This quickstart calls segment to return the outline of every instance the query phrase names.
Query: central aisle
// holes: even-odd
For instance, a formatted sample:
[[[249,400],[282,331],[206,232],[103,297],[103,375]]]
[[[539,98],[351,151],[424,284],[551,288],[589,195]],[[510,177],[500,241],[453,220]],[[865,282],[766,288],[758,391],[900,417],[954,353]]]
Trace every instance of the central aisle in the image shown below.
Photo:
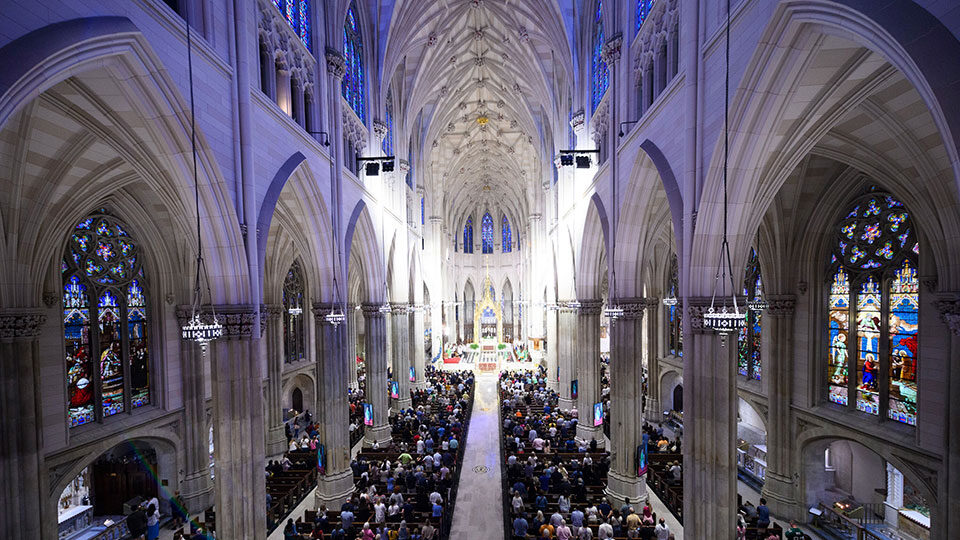
[[[499,405],[497,391],[497,375],[493,373],[477,374],[476,381],[474,406],[465,448],[464,459],[450,535],[450,539],[477,538],[478,528],[483,530],[482,539],[487,540],[501,539],[503,532],[503,513],[501,484],[499,420]]]

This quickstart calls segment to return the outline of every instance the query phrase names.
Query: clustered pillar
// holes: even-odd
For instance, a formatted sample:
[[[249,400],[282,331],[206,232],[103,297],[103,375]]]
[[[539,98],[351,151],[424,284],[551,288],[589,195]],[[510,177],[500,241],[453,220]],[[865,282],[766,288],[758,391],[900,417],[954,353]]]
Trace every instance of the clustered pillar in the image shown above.
[[[224,327],[224,337],[211,344],[211,367],[213,394],[215,459],[216,513],[217,535],[223,538],[243,538],[262,539],[266,537],[266,492],[263,460],[254,456],[265,456],[264,402],[261,384],[264,377],[258,357],[259,331],[258,310],[249,305],[218,306],[217,311]]]
[[[594,404],[600,401],[600,319],[602,308],[602,300],[582,300],[579,307],[575,309],[577,328],[577,339],[571,348],[575,355],[576,375],[579,388],[576,402],[579,414],[579,420],[577,426],[577,438],[588,443],[594,438],[600,447],[604,447],[604,437],[602,425],[595,425],[593,412]]]
[[[346,344],[348,333],[346,325],[334,325],[326,321],[326,317],[337,306],[325,303],[316,303],[313,307],[317,341],[318,383],[317,403],[318,419],[320,423],[321,443],[324,448],[325,461],[322,474],[318,478],[318,488],[316,492],[316,503],[334,507],[349,498],[353,488],[352,471],[350,467],[349,404],[347,394],[348,374],[351,360]]]
[[[794,519],[804,517],[796,514],[798,500],[793,473],[793,449],[795,442],[791,429],[790,398],[792,391],[792,379],[789,361],[793,352],[793,330],[796,299],[793,295],[767,296],[768,304],[763,331],[769,335],[770,353],[765,356],[764,369],[769,407],[767,422],[767,465],[762,493],[775,515]]]
[[[213,484],[210,477],[209,464],[209,433],[206,415],[206,403],[204,382],[206,358],[200,345],[196,341],[180,340],[180,351],[182,383],[182,395],[185,421],[184,440],[184,458],[182,482],[180,486],[180,491],[187,509],[193,513],[201,512],[213,503]],[[190,306],[180,306],[176,313],[180,327],[188,321],[192,313]],[[281,438],[283,433],[281,426]]]
[[[637,451],[642,442],[642,381],[641,342],[644,311],[646,307],[642,299],[622,299],[616,304],[624,310],[623,314],[611,323],[610,331],[611,341],[610,376],[611,454],[612,460],[606,492],[611,499],[621,504],[625,501],[635,503],[647,500],[645,478],[637,477]]]
[[[386,371],[387,370],[386,333],[385,314],[380,310],[381,304],[363,303],[362,308],[365,325],[366,353],[366,388],[365,401],[373,406],[373,425],[366,427],[364,435],[364,445],[369,446],[376,444],[383,446],[391,441],[391,432],[388,420],[388,400]]]
[[[410,383],[408,375],[410,365],[409,322],[409,315],[406,303],[391,303],[391,314],[392,356],[393,378],[398,384],[399,399],[396,400],[397,409],[411,408]]]
[[[556,338],[555,342],[557,350],[557,370],[559,383],[559,396],[558,405],[561,410],[570,410],[576,406],[571,394],[571,381],[576,378],[576,346],[578,326],[577,315],[577,309],[568,306],[568,302],[562,302],[558,309],[556,329]]]
[[[282,374],[284,362],[282,306],[263,306],[262,311],[265,315],[267,351],[266,355],[267,367],[266,392],[266,416],[267,420],[266,453],[268,458],[279,457],[286,449],[286,442],[284,426],[284,420],[282,416]]]
[[[42,525],[41,509],[45,495],[41,479],[40,424],[37,412],[40,408],[36,391],[39,374],[37,368],[40,364],[38,337],[47,317],[38,311],[4,312],[0,316],[0,410],[7,421],[3,421],[1,453],[3,466],[0,470],[0,489],[7,504],[0,514],[0,529],[6,538],[40,538]],[[55,522],[56,510],[47,519]]]
[[[421,389],[425,388],[425,378],[424,374],[425,368],[425,314],[423,309],[416,309],[410,315],[410,325],[409,344],[410,364],[414,369],[414,373],[415,381],[411,382],[412,389]],[[400,376],[406,376],[409,381],[409,373]]]
[[[683,370],[684,376],[684,441],[682,453],[684,460],[683,487],[684,493],[697,495],[683,498],[684,537],[697,538],[729,538],[736,523],[736,458],[735,454],[738,399],[735,386],[736,354],[736,334],[728,334],[724,346],[716,333],[704,327],[702,316],[711,302],[711,298],[688,298],[687,306],[692,338],[684,342]]]
[[[661,302],[656,298],[645,298],[644,303],[646,314],[647,368],[646,402],[644,412],[644,418],[651,421],[658,422],[662,420],[662,411],[660,391],[660,360],[658,343],[660,339],[660,328],[658,323],[660,319],[659,312]]]

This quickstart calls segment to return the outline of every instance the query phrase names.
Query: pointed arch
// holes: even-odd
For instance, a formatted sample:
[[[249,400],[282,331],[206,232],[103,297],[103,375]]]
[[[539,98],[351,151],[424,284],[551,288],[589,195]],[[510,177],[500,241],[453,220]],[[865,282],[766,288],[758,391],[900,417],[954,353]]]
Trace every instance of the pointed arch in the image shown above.
[[[348,221],[345,236],[345,245],[347,249],[346,258],[351,269],[357,264],[361,267],[357,268],[362,280],[363,289],[367,296],[361,300],[373,303],[388,301],[384,296],[382,284],[386,276],[377,230],[372,221],[369,210],[365,202],[361,200],[357,203]]]

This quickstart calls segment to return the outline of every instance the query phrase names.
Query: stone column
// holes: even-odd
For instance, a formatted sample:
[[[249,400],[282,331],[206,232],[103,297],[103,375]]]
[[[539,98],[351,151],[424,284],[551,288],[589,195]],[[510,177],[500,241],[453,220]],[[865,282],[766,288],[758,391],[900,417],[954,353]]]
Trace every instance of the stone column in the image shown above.
[[[210,478],[209,463],[209,433],[206,414],[205,379],[204,364],[210,360],[196,341],[180,340],[180,356],[184,418],[184,458],[182,483],[179,487],[187,509],[192,513],[201,512],[213,504],[213,483]],[[192,311],[190,306],[178,306],[176,312],[178,326],[182,327],[190,319]]]
[[[557,311],[548,308],[544,305],[546,324],[545,330],[544,328],[546,352],[545,356],[548,387],[559,392],[560,389],[558,367],[558,337],[557,332],[558,322]]]
[[[333,509],[350,497],[354,486],[350,461],[349,406],[347,391],[348,378],[347,371],[354,359],[349,357],[349,347],[345,346],[347,338],[347,328],[345,324],[333,326],[325,318],[336,306],[328,303],[314,303],[313,308],[316,332],[316,355],[318,366],[318,381],[316,410],[320,428],[321,442],[324,446],[326,454],[324,473],[317,478],[316,505],[325,504]]]
[[[577,438],[589,443],[590,439],[596,439],[599,446],[604,446],[604,435],[602,426],[594,426],[593,409],[594,404],[600,401],[600,319],[602,308],[602,300],[582,300],[577,312],[577,338],[572,349],[575,353],[576,377],[579,381],[579,395],[576,401],[579,414],[579,420],[577,426]]]
[[[355,305],[348,304],[346,310],[346,337],[347,341],[346,345],[348,358],[348,368],[349,386],[354,389],[358,388],[358,380],[356,359],[357,355],[357,334],[356,311]]]
[[[266,539],[266,497],[264,467],[265,445],[264,412],[261,365],[257,357],[260,335],[252,332],[257,326],[258,307],[249,305],[217,306],[216,310],[224,329],[224,337],[210,344],[214,421],[216,526],[218,538]]]
[[[410,333],[409,337],[410,351],[410,363],[415,369],[415,374],[416,380],[410,384],[413,389],[422,389],[426,387],[424,374],[425,370],[425,359],[426,355],[424,338],[425,326],[425,310],[423,308],[413,311],[410,315]],[[405,373],[406,379],[409,382],[409,373]]]
[[[571,394],[571,380],[576,379],[575,368],[576,343],[578,326],[576,309],[567,306],[568,301],[562,301],[558,309],[556,327],[552,347],[556,348],[557,362],[557,369],[559,389],[559,400],[558,405],[561,410],[570,410],[575,406]]]
[[[658,346],[660,338],[660,331],[659,327],[661,302],[656,298],[646,298],[643,303],[646,310],[645,328],[647,345],[647,393],[644,414],[645,419],[654,422],[662,421],[662,411],[660,389],[660,350]]]
[[[364,440],[364,446],[371,446],[375,443],[379,443],[381,447],[388,444],[391,440],[391,431],[388,421],[388,395],[386,386],[387,382],[386,327],[385,314],[380,311],[381,305],[365,303],[362,306],[365,324],[366,356],[366,402],[371,404],[373,408],[373,425],[365,427]]]
[[[684,375],[684,419],[683,470],[684,493],[697,495],[683,498],[684,537],[710,539],[730,538],[736,523],[736,460],[735,452],[737,415],[737,397],[735,385],[736,353],[736,334],[728,335],[724,346],[716,333],[703,327],[702,316],[711,299],[688,297],[686,303],[689,320],[692,336],[684,341],[683,371]]]
[[[399,387],[399,398],[396,403],[397,410],[410,408],[412,404],[410,396],[409,368],[411,364],[410,354],[411,350],[409,339],[409,315],[406,303],[391,303],[391,313],[392,355],[393,376]]]
[[[794,479],[800,477],[794,469],[794,455],[795,439],[792,433],[791,403],[793,375],[791,369],[793,350],[794,318],[796,299],[793,295],[769,295],[763,331],[767,347],[763,356],[764,386],[768,400],[766,472],[762,495],[775,515],[787,519],[800,519],[806,517],[806,511],[798,505],[802,498],[797,491],[798,486]]]
[[[624,310],[623,315],[611,322],[610,332],[611,338],[610,378],[611,390],[610,414],[611,418],[611,468],[608,476],[607,495],[619,505],[628,499],[633,503],[647,500],[645,478],[637,477],[636,452],[642,441],[642,387],[641,352],[642,330],[646,305],[643,298],[621,299],[615,302]]]
[[[282,306],[277,305],[261,306],[261,312],[265,314],[266,334],[267,373],[266,386],[266,455],[268,459],[280,456],[287,448],[282,411],[282,374],[284,362]]]
[[[40,380],[39,337],[47,317],[41,309],[3,310],[0,315],[0,407],[4,419],[1,430],[3,443],[0,447],[0,491],[5,508],[0,514],[0,529],[6,538],[40,538],[45,519],[56,521],[56,515],[41,517],[47,495],[43,476],[42,438],[38,387]]]
[[[946,362],[948,385],[946,396],[947,400],[946,409],[948,417],[944,421],[946,427],[946,469],[943,474],[947,477],[939,485],[947,489],[941,489],[939,505],[940,513],[932,516],[934,525],[932,538],[939,539],[955,538],[960,536],[960,417],[960,366],[955,362]],[[949,330],[949,337],[945,342],[944,359],[956,358],[960,351],[960,293],[946,294],[953,299],[937,301],[937,307],[945,329]]]

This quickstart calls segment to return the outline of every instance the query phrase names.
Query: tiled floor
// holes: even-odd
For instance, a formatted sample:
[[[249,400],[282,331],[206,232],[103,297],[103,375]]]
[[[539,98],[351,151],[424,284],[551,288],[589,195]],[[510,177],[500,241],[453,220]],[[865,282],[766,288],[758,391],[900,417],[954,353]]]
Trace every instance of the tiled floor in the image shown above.
[[[482,527],[484,540],[501,539],[503,532],[503,517],[501,482],[497,382],[497,374],[477,375],[475,401],[465,449],[464,462],[459,485],[455,511],[451,528],[450,539],[479,538],[477,528]]]

